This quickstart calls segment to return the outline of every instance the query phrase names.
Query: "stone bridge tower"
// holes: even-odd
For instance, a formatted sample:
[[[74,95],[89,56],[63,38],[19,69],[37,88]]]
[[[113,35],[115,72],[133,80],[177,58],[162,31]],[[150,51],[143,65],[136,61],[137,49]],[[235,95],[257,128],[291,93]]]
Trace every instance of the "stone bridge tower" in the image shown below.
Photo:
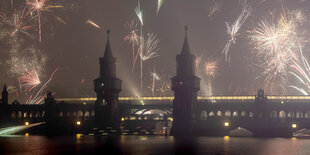
[[[94,90],[97,95],[97,99],[95,103],[95,126],[101,128],[108,128],[116,130],[120,130],[120,119],[119,114],[118,99],[121,88],[122,81],[116,77],[116,61],[117,61],[115,57],[113,57],[109,41],[109,35],[110,31],[108,29],[107,34],[107,42],[105,50],[104,56],[100,58],[99,62],[100,64],[100,76],[94,80]]]
[[[195,107],[197,100],[197,93],[200,89],[200,78],[195,76],[195,63],[196,57],[191,53],[188,42],[187,37],[187,28],[185,25],[185,37],[181,54],[177,55],[176,59],[177,63],[177,71],[175,77],[171,78],[172,86],[172,90],[174,91],[173,112],[173,123],[172,127],[171,134],[177,136],[182,136],[191,135],[193,122],[192,122],[195,118],[193,111]]]

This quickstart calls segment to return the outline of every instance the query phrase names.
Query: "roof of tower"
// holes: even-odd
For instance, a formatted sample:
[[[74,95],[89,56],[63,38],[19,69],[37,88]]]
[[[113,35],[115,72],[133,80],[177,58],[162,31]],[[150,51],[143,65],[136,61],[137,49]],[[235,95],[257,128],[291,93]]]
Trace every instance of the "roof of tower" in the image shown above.
[[[107,42],[104,54],[104,58],[107,59],[113,59],[112,51],[110,46],[109,39],[110,30],[107,30]]]
[[[3,92],[7,92],[7,90],[6,83],[3,88]]]
[[[181,54],[191,54],[188,41],[187,36],[187,26],[185,26],[185,37],[182,50]]]

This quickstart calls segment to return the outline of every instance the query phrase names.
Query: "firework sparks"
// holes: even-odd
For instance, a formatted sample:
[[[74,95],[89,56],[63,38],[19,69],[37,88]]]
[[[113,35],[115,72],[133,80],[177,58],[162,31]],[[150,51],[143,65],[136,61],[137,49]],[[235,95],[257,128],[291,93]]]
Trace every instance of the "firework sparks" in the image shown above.
[[[47,0],[26,0],[27,7],[28,5],[30,10],[30,15],[33,16],[37,17],[38,21],[38,28],[39,38],[39,42],[41,42],[42,36],[42,31],[41,16],[43,11],[51,11],[51,9],[55,8],[59,8],[63,7],[60,5],[56,5],[50,4],[51,3]],[[59,16],[58,19],[60,19]],[[62,19],[61,22],[63,22]]]
[[[143,9],[142,11],[140,7],[140,3],[138,0],[138,5],[135,9],[135,12],[142,26],[144,25],[143,22]]]
[[[164,0],[157,0],[157,14],[158,14],[160,9],[164,2]]]
[[[137,34],[138,30],[138,24],[137,24],[132,20],[131,22],[127,22],[125,26],[129,31],[128,35],[124,37],[124,41],[128,41],[131,44],[132,48],[132,59],[133,63],[132,70],[133,71],[135,67],[136,61],[138,57],[138,53],[135,52],[135,45],[138,44],[139,39],[139,35]]]
[[[256,52],[256,56],[262,64],[260,66],[264,68],[263,73],[259,76],[265,76],[265,85],[269,86],[270,92],[273,92],[276,87],[280,88],[283,94],[286,94],[286,88],[289,82],[288,79],[288,74],[290,74],[294,77],[299,80],[308,87],[309,83],[308,82],[308,77],[310,72],[306,73],[308,64],[306,60],[302,54],[300,43],[302,37],[298,35],[297,27],[302,21],[299,11],[286,11],[284,9],[279,19],[274,22],[274,20],[269,20],[263,19],[258,25],[258,27],[254,28],[249,37],[254,50]],[[305,90],[297,89],[304,94],[305,94]],[[271,19],[276,19],[273,15]],[[296,86],[290,86],[296,89]],[[306,79],[306,82],[301,79]],[[299,61],[301,57],[302,62]],[[298,52],[300,51],[300,57]]]
[[[216,70],[218,67],[218,61],[210,61],[205,63],[205,68],[204,70],[206,75],[214,78],[216,74]]]
[[[22,75],[18,78],[20,85],[21,90],[22,88],[26,91],[29,92],[33,89],[40,84],[41,84],[40,78],[39,78],[38,74],[34,68],[32,71],[25,70],[23,74],[24,75]]]
[[[101,27],[95,23],[95,22],[90,19],[89,18],[86,22],[86,23],[91,25],[99,29],[101,29]]]
[[[159,38],[158,40],[156,36],[157,35],[151,34],[146,35],[148,36],[146,40],[145,40],[143,35],[140,36],[140,40],[139,44],[138,53],[140,57],[140,81],[141,91],[141,95],[142,97],[143,83],[143,62],[159,56],[157,52],[158,52],[159,48],[158,46],[159,42]]]
[[[153,72],[151,72],[152,80],[152,95],[155,96],[155,82],[156,80],[160,80],[160,77],[159,76],[156,72],[155,67]]]
[[[19,11],[14,11],[14,13],[11,18],[8,18],[7,15],[2,12],[0,12],[0,21],[5,24],[12,28],[13,29],[11,33],[10,34],[11,37],[15,35],[18,32],[20,32],[27,35],[31,35],[26,31],[34,27],[31,25],[27,25],[28,18],[28,14],[26,12],[24,8],[23,10]]]
[[[226,44],[223,50],[221,51],[225,54],[225,58],[226,62],[230,62],[230,57],[231,53],[229,51],[232,45],[236,43],[236,39],[239,35],[239,31],[241,27],[252,12],[253,8],[248,5],[246,1],[243,3],[242,4],[242,9],[240,14],[235,21],[230,25],[227,21],[226,24],[227,32],[230,37],[229,41]]]
[[[26,102],[26,104],[38,104],[42,103],[43,100],[45,96],[41,94],[43,93],[43,91],[47,88],[48,84],[52,81],[52,77],[53,78],[55,73],[60,69],[58,67],[57,70],[56,68],[52,74],[51,74],[50,78],[46,81],[35,95],[36,96],[32,97],[32,94]]]

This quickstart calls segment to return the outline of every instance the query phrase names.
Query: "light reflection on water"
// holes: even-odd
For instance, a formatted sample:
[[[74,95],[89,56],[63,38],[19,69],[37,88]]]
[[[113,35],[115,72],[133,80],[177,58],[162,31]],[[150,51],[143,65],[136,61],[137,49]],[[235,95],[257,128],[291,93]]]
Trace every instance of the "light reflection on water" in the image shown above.
[[[225,137],[199,137],[185,140],[171,137],[157,136],[125,136],[115,137],[93,136],[78,135],[74,136],[47,137],[43,136],[34,136],[31,135],[27,136],[0,136],[0,154],[4,153],[21,154],[43,154],[50,153],[48,154],[70,153],[86,153],[88,154],[102,152],[104,153],[109,151],[114,154],[185,154],[246,154],[310,154],[310,139],[282,138],[247,138]]]

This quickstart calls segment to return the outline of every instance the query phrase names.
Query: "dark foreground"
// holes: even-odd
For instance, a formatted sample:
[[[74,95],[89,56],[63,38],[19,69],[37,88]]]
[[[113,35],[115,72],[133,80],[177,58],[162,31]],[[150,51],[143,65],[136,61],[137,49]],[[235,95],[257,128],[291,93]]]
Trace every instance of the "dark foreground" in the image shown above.
[[[123,154],[265,154],[279,155],[288,154],[310,154],[310,139],[280,138],[271,138],[267,139],[259,138],[246,138],[224,137],[200,137],[189,140],[176,139],[172,137],[156,136],[131,136],[109,137],[99,136],[101,137],[91,136],[68,136],[54,137],[34,136],[28,135],[30,136],[4,136],[0,137],[0,154],[92,154],[96,153]]]

